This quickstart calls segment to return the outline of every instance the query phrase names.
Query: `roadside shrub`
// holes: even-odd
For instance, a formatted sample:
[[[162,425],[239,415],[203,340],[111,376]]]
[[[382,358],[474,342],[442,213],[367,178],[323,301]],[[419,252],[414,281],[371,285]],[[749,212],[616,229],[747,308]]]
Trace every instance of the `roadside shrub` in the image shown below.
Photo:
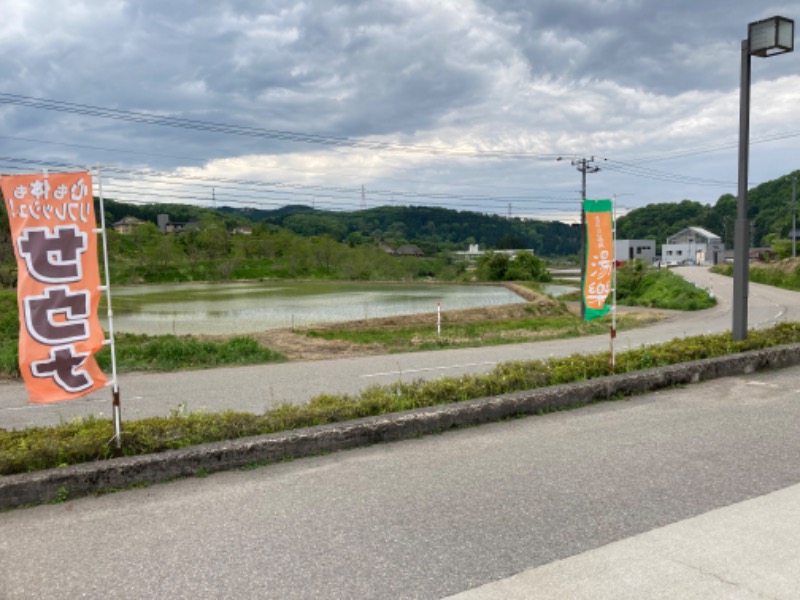
[[[708,294],[706,290],[698,287],[666,269],[656,270],[636,260],[617,271],[617,300],[619,304],[645,306],[654,308],[678,310],[699,310],[712,307],[716,304],[716,300]]]

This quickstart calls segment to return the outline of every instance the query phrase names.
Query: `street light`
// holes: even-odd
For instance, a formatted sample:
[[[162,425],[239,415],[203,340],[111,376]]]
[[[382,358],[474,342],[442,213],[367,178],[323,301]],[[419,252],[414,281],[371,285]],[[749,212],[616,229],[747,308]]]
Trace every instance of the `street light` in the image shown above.
[[[748,38],[742,41],[741,59],[740,116],[738,182],[737,219],[735,230],[733,317],[732,330],[732,339],[743,340],[747,338],[747,318],[749,255],[747,204],[748,158],[749,144],[750,66],[750,56],[768,57],[793,51],[794,35],[794,21],[780,16],[749,23],[748,28]]]
[[[797,235],[796,218],[797,183],[797,177],[793,175],[792,180],[793,187],[792,185],[792,257],[796,258]]]

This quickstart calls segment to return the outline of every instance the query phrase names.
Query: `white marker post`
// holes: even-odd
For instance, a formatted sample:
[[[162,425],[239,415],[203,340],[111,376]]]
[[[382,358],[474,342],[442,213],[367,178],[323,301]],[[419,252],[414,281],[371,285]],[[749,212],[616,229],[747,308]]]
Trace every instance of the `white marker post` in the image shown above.
[[[611,348],[610,361],[610,368],[612,375],[615,371],[615,347],[614,342],[616,335],[616,314],[617,292],[616,288],[617,284],[617,270],[616,247],[617,232],[616,231],[616,193],[612,198],[612,237],[613,241],[612,248],[612,305],[611,309],[612,317],[612,322],[610,332],[610,344]]]

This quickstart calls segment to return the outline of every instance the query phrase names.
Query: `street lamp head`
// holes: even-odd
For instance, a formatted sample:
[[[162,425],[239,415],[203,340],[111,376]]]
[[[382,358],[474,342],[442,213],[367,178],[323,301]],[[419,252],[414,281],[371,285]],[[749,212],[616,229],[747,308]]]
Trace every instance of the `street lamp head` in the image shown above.
[[[765,57],[792,52],[794,43],[794,21],[784,17],[777,16],[770,18],[750,23],[748,29],[749,54],[754,56]]]

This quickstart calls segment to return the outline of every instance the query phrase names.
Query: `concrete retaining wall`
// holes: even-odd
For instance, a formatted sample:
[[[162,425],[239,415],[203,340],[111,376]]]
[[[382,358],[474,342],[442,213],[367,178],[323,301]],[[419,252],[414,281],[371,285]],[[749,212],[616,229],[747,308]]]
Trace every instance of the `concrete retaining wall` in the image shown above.
[[[147,483],[152,483],[290,458],[297,458],[378,443],[412,438],[457,427],[492,422],[522,414],[532,414],[576,407],[590,403],[728,376],[739,375],[766,369],[776,369],[800,364],[800,343],[704,360],[487,398],[263,436],[202,445],[150,455],[127,457],[31,473],[0,477],[0,509],[47,502],[59,498],[70,498]]]

